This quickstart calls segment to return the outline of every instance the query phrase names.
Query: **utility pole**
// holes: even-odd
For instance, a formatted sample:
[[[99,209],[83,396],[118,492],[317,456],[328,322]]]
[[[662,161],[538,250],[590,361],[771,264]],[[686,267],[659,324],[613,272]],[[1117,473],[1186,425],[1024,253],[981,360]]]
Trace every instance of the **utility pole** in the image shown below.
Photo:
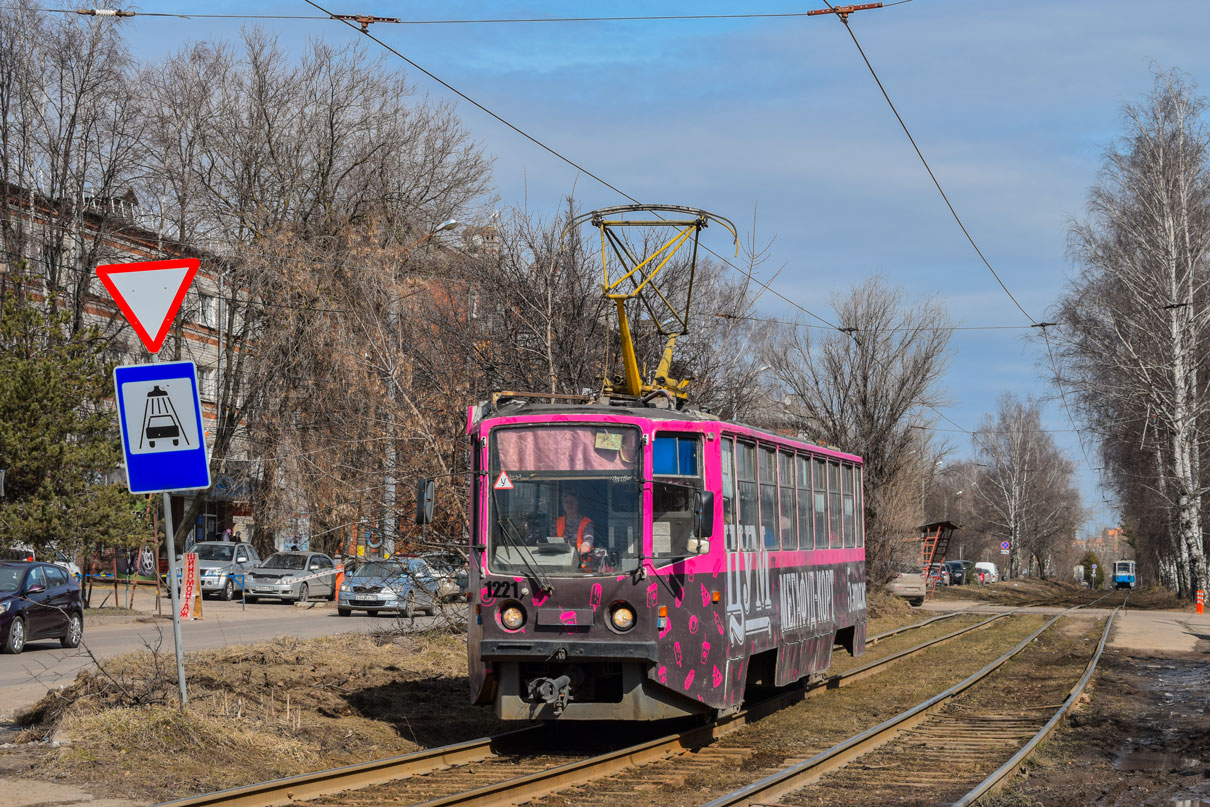
[[[395,432],[395,409],[397,373],[391,371],[387,387],[387,438],[386,473],[383,500],[383,514],[381,548],[384,557],[395,555],[395,540],[398,533],[397,506],[397,452]],[[459,221],[451,218],[433,228],[423,236],[405,248],[407,253],[440,232],[452,229],[459,225]],[[394,333],[398,317],[398,301],[392,298],[388,311],[388,327],[390,333]],[[394,362],[395,357],[386,357],[388,361]]]

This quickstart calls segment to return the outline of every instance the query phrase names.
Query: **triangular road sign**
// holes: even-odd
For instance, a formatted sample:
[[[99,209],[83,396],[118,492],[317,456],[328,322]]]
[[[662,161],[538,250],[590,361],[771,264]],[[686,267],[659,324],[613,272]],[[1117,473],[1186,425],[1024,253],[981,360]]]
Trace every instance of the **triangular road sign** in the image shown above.
[[[97,266],[97,275],[148,351],[157,354],[165,340],[172,323],[199,268],[199,259],[169,259],[163,260]]]
[[[512,490],[514,487],[513,483],[506,472],[502,471],[494,484],[494,489],[499,490]]]

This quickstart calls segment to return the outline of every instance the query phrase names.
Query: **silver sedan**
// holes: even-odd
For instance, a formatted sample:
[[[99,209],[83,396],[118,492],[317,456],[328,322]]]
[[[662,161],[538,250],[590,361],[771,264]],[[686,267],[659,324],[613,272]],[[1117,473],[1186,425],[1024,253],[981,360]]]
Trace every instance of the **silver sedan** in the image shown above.
[[[253,603],[264,598],[274,598],[286,601],[303,602],[315,596],[329,600],[334,599],[336,590],[335,584],[336,570],[331,557],[320,553],[306,552],[279,552],[272,555],[249,573],[245,595],[245,602]]]

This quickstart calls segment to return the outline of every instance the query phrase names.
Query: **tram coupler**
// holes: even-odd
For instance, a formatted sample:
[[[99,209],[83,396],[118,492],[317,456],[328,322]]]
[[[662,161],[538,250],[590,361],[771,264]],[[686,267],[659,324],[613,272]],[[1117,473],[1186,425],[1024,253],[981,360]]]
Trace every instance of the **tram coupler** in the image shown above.
[[[570,688],[571,678],[566,674],[553,679],[545,677],[533,679],[529,684],[529,695],[532,700],[540,700],[545,703],[552,705],[556,716],[561,715],[567,705],[570,695]]]

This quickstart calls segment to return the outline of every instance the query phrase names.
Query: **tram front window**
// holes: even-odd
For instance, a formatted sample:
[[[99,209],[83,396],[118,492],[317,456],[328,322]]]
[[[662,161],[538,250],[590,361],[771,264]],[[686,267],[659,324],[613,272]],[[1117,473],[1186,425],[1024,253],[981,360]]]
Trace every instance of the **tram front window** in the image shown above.
[[[489,508],[492,514],[488,566],[495,573],[524,575],[577,576],[631,572],[639,567],[642,545],[639,512],[639,431],[631,427],[542,425],[499,429],[492,433],[490,461],[491,477]]]

